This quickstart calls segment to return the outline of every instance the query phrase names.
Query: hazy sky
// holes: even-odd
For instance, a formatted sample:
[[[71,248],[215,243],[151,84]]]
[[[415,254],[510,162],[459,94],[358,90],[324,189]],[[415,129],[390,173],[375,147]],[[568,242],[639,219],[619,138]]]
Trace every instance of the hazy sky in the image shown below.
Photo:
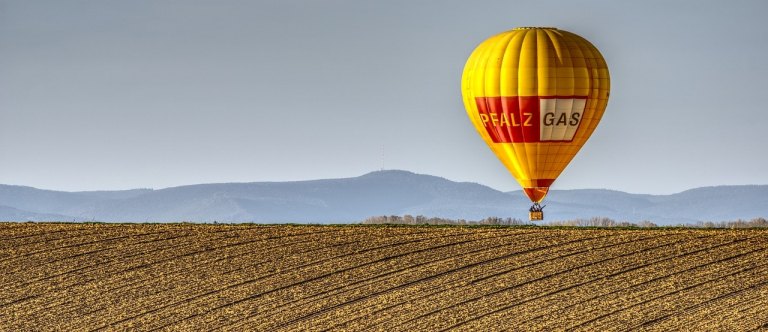
[[[127,0],[0,0],[0,183],[66,190],[157,188],[196,183],[299,180],[356,176],[382,168],[382,146],[385,169],[402,169],[484,184],[500,190],[518,190],[518,185],[481,140],[464,112],[459,83],[465,60],[476,45],[493,34],[519,26],[555,26],[586,37],[601,50],[608,63],[612,80],[611,98],[599,128],[552,188],[607,188],[639,193],[672,193],[703,185],[768,184],[768,109],[765,102],[768,85],[768,1],[559,1],[275,0],[271,1]]]

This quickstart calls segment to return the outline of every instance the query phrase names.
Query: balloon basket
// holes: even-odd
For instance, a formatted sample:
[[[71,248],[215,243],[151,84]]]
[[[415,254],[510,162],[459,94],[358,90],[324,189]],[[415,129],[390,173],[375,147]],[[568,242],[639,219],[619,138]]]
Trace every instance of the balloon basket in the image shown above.
[[[529,210],[529,217],[530,221],[538,221],[543,220],[543,210],[544,206],[541,206],[538,202],[534,202],[534,203]]]

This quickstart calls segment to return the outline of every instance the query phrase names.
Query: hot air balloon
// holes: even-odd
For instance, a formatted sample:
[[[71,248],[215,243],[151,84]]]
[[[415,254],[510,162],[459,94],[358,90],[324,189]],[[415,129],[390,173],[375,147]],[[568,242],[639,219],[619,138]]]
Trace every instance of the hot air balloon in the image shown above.
[[[495,35],[481,43],[470,55],[464,69],[462,79],[462,96],[468,116],[481,137],[519,183],[533,204],[530,210],[530,220],[543,220],[543,208],[540,204],[547,194],[550,187],[594,131],[604,112],[608,101],[610,82],[607,65],[599,51],[587,40],[575,34],[555,28],[543,27],[521,27]]]

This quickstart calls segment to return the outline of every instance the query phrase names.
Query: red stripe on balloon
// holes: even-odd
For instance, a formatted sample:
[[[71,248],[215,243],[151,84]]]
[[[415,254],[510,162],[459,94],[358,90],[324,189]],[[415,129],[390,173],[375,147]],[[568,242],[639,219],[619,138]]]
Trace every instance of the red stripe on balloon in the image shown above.
[[[508,96],[506,97],[476,97],[476,102],[481,120],[488,134],[494,143],[531,143],[540,142],[540,99],[587,99],[587,96]]]
[[[530,142],[539,142],[539,100],[537,96],[529,97],[515,97],[477,97],[476,100],[481,121],[491,139],[495,143]]]

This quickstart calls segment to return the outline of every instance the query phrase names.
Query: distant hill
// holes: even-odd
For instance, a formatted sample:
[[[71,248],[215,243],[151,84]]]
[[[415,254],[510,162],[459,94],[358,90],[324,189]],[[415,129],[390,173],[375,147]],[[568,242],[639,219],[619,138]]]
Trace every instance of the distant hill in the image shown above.
[[[332,223],[357,222],[374,215],[421,215],[446,218],[475,220],[490,216],[527,218],[528,201],[520,191],[504,193],[476,183],[456,182],[433,176],[393,170],[375,172],[352,178],[286,182],[229,183],[190,185],[157,190],[145,189],[117,191],[67,192],[45,190],[20,186],[0,185],[0,220],[68,220],[124,221],[267,222]],[[768,217],[768,185],[726,186],[699,188],[671,195],[645,195],[598,189],[552,191],[546,200],[545,220],[565,220],[601,216],[623,221],[649,220],[661,224],[675,224],[702,221],[717,221]]]
[[[768,185],[742,185],[740,186],[722,186],[697,188],[670,195],[631,194],[618,191],[600,189],[560,190],[552,191],[545,200],[547,205],[545,216],[549,219],[572,219],[576,216],[605,216],[616,220],[637,221],[648,220],[661,224],[693,223],[699,221],[724,221],[740,219],[749,219],[768,216]],[[509,193],[511,195],[523,195],[518,191]]]
[[[26,211],[6,206],[0,206],[0,220],[7,221],[80,221],[85,221],[81,219],[58,214],[40,213]]]

